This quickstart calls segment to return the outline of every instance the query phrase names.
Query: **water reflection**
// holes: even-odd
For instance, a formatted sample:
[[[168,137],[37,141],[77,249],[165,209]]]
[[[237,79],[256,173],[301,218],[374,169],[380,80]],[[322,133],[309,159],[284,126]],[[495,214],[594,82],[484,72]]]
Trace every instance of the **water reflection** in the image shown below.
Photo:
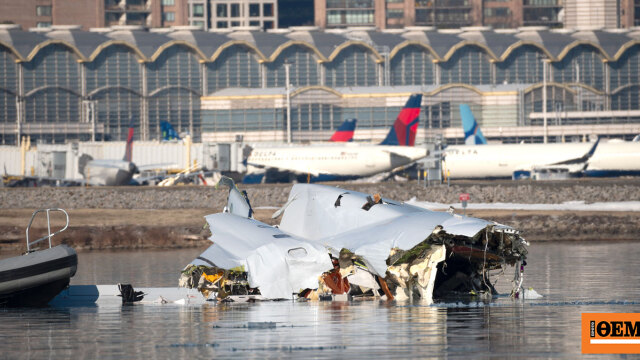
[[[418,304],[377,301],[329,302],[269,302],[249,304],[207,304],[202,306],[152,305],[82,307],[62,309],[0,309],[0,336],[3,342],[1,358],[141,358],[212,358],[216,357],[267,358],[297,357],[369,359],[373,356],[387,358],[498,357],[557,357],[574,358],[580,355],[580,313],[585,312],[640,312],[640,273],[633,271],[640,266],[640,247],[633,243],[533,244],[524,284],[534,288],[546,298],[533,301],[515,301],[505,296],[488,302],[444,303],[428,306]],[[130,282],[136,286],[175,286],[180,269],[198,254],[199,249],[163,252],[124,252],[80,253],[81,270],[73,281],[78,284]],[[511,273],[498,281],[498,291],[509,294]],[[250,323],[275,323],[275,327],[249,327]]]

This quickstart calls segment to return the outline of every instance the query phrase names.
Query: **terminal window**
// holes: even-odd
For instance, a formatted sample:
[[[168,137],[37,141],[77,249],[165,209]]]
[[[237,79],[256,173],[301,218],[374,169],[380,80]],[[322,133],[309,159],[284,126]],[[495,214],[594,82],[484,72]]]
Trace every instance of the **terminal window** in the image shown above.
[[[175,0],[162,0],[162,5],[165,6],[171,6],[175,5]]]

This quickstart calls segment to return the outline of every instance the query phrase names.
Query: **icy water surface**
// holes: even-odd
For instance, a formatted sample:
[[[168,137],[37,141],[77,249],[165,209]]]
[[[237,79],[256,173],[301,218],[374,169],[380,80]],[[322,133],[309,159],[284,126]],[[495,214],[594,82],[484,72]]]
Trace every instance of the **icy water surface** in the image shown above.
[[[524,284],[545,296],[538,300],[514,301],[506,297],[499,297],[488,303],[448,303],[431,306],[376,301],[295,303],[288,301],[247,304],[214,304],[201,306],[149,305],[30,309],[0,309],[0,358],[185,358],[340,358],[357,359],[388,358],[575,358],[580,356],[580,314],[584,312],[640,312],[640,243],[576,243],[532,243]],[[106,284],[129,282],[136,286],[175,286],[180,269],[198,254],[199,250],[145,252],[99,252],[79,254],[80,267],[72,284]],[[497,281],[499,290],[509,293],[511,275],[511,270]]]

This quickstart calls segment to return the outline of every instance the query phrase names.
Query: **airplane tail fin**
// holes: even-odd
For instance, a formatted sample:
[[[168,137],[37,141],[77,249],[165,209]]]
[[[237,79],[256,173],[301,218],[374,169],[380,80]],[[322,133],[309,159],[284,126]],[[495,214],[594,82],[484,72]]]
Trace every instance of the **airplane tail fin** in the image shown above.
[[[180,138],[178,134],[174,129],[170,123],[166,121],[161,121],[160,125],[161,129],[162,137],[162,141],[179,140],[180,140]]]
[[[472,145],[487,144],[487,140],[482,133],[478,124],[471,111],[470,107],[466,104],[460,104],[460,111],[465,139],[465,145]]]
[[[87,174],[85,172],[86,167],[89,162],[94,159],[89,155],[87,154],[83,154],[79,157],[78,162],[78,169],[79,173],[86,177]]]
[[[380,145],[389,145],[412,146],[414,145],[419,123],[419,117],[421,106],[422,94],[412,94],[399,114],[394,124],[384,140]]]
[[[640,134],[636,136],[635,136],[633,140],[631,141],[634,142],[640,142]]]
[[[330,139],[330,141],[335,142],[349,142],[353,140],[354,133],[356,126],[357,119],[348,119],[343,122]]]
[[[132,161],[132,149],[133,145],[134,129],[134,122],[131,118],[128,133],[128,137],[127,137],[125,154],[123,158],[123,160],[130,162]]]

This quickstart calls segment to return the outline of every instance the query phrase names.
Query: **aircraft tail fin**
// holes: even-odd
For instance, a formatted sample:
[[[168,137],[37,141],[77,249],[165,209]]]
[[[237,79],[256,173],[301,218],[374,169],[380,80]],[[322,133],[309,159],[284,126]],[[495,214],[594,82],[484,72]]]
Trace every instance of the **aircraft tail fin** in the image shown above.
[[[162,141],[179,140],[180,140],[180,138],[178,134],[170,123],[166,121],[161,121],[160,125],[161,129],[162,137]]]
[[[87,154],[83,154],[79,157],[78,162],[78,169],[79,173],[86,177],[87,175],[85,172],[86,167],[89,162],[94,159],[89,155]]]
[[[640,142],[640,134],[636,136],[635,136],[633,140],[631,141],[636,142]]]
[[[465,139],[465,145],[474,145],[487,144],[487,140],[482,133],[478,124],[471,111],[470,107],[466,104],[460,104],[460,111]]]
[[[343,122],[330,139],[330,141],[335,142],[349,142],[353,140],[354,133],[356,126],[357,119],[348,119]]]
[[[398,115],[396,120],[383,142],[379,145],[389,145],[412,146],[414,145],[419,123],[419,117],[421,106],[422,94],[412,94]]]
[[[123,158],[123,160],[130,162],[132,161],[132,152],[134,133],[134,122],[131,118],[130,122],[126,144],[125,154]]]

